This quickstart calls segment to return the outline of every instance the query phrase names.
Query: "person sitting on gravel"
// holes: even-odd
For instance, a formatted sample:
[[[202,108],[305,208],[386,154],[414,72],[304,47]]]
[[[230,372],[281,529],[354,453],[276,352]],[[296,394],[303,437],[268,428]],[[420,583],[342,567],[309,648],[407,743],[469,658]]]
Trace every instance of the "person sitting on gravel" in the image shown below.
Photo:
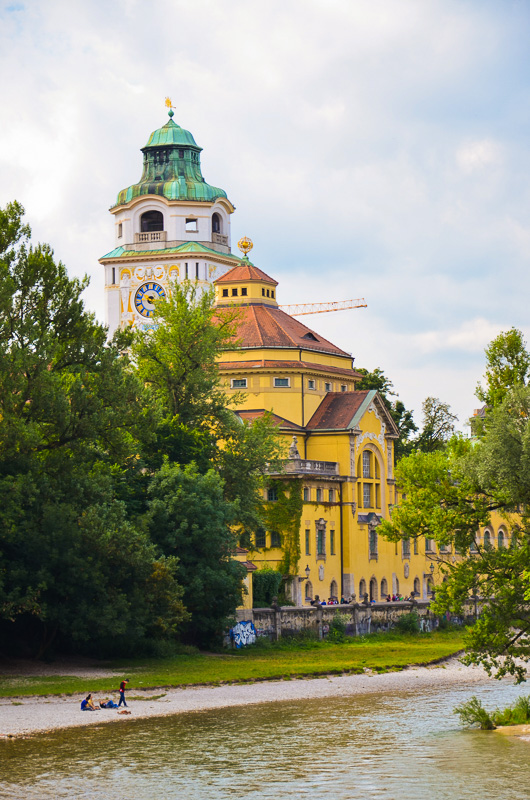
[[[94,711],[99,710],[94,704],[91,692],[81,703],[81,711]]]

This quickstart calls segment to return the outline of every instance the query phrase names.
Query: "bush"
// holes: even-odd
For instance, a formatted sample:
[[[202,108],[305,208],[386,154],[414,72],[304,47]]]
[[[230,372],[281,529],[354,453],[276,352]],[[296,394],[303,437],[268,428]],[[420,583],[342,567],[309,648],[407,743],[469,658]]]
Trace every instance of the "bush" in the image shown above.
[[[253,608],[270,607],[272,602],[273,598],[278,596],[282,579],[281,573],[274,570],[269,565],[264,565],[261,569],[255,572],[253,576]]]
[[[327,638],[330,641],[337,643],[344,642],[346,639],[346,628],[349,618],[347,615],[336,612],[332,620]]]
[[[475,695],[469,701],[455,708],[454,713],[459,715],[462,723],[469,726],[478,724],[482,730],[492,730],[496,727],[493,720]]]
[[[395,629],[401,633],[414,634],[420,632],[419,615],[414,611],[407,614],[400,616],[395,625]]]

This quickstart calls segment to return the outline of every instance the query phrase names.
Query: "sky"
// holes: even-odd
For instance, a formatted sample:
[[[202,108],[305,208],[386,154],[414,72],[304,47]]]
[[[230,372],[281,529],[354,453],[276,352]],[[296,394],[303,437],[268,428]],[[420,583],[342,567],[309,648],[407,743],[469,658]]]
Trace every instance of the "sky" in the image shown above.
[[[90,275],[85,303],[104,321],[103,269],[97,260],[114,247],[113,217],[107,212],[119,191],[140,179],[143,147],[152,131],[166,123],[165,96],[172,97],[176,122],[192,132],[202,151],[202,169],[206,181],[225,190],[237,209],[232,216],[232,244],[245,234],[253,240],[252,262],[279,281],[278,298],[281,304],[365,298],[367,308],[303,317],[303,321],[355,357],[355,367],[382,368],[420,425],[422,400],[430,395],[450,404],[462,430],[479,402],[473,393],[484,372],[484,348],[500,332],[516,326],[530,339],[528,308],[530,241],[530,3],[507,0],[233,0],[84,0],[43,0],[0,2],[0,109],[0,206],[16,198],[23,204],[36,241],[49,242],[72,276]]]

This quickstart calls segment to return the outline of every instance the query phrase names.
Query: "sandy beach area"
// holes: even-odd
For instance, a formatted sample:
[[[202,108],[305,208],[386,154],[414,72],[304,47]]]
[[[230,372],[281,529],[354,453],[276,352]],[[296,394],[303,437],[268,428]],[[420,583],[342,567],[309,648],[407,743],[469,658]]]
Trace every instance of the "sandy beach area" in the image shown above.
[[[342,696],[347,697],[372,693],[411,691],[424,688],[482,683],[490,679],[481,668],[464,666],[455,658],[439,666],[425,667],[411,667],[397,673],[349,675],[229,685],[152,690],[145,692],[130,688],[128,695],[145,699],[128,700],[129,715],[120,715],[114,708],[95,712],[80,712],[80,703],[83,697],[64,696],[52,697],[0,698],[0,738],[21,737],[73,727],[111,723],[124,723],[136,719],[167,716],[196,711],[254,704]],[[163,693],[158,699],[149,699]]]

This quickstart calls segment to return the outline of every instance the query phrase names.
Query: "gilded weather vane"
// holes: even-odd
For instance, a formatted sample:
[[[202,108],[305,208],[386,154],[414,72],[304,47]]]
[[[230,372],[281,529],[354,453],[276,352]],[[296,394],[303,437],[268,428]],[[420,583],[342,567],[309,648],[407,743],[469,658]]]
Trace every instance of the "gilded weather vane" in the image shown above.
[[[174,110],[171,99],[167,96],[165,99],[165,106],[169,109],[168,114],[171,117],[169,118],[173,117],[174,113],[173,108]]]

